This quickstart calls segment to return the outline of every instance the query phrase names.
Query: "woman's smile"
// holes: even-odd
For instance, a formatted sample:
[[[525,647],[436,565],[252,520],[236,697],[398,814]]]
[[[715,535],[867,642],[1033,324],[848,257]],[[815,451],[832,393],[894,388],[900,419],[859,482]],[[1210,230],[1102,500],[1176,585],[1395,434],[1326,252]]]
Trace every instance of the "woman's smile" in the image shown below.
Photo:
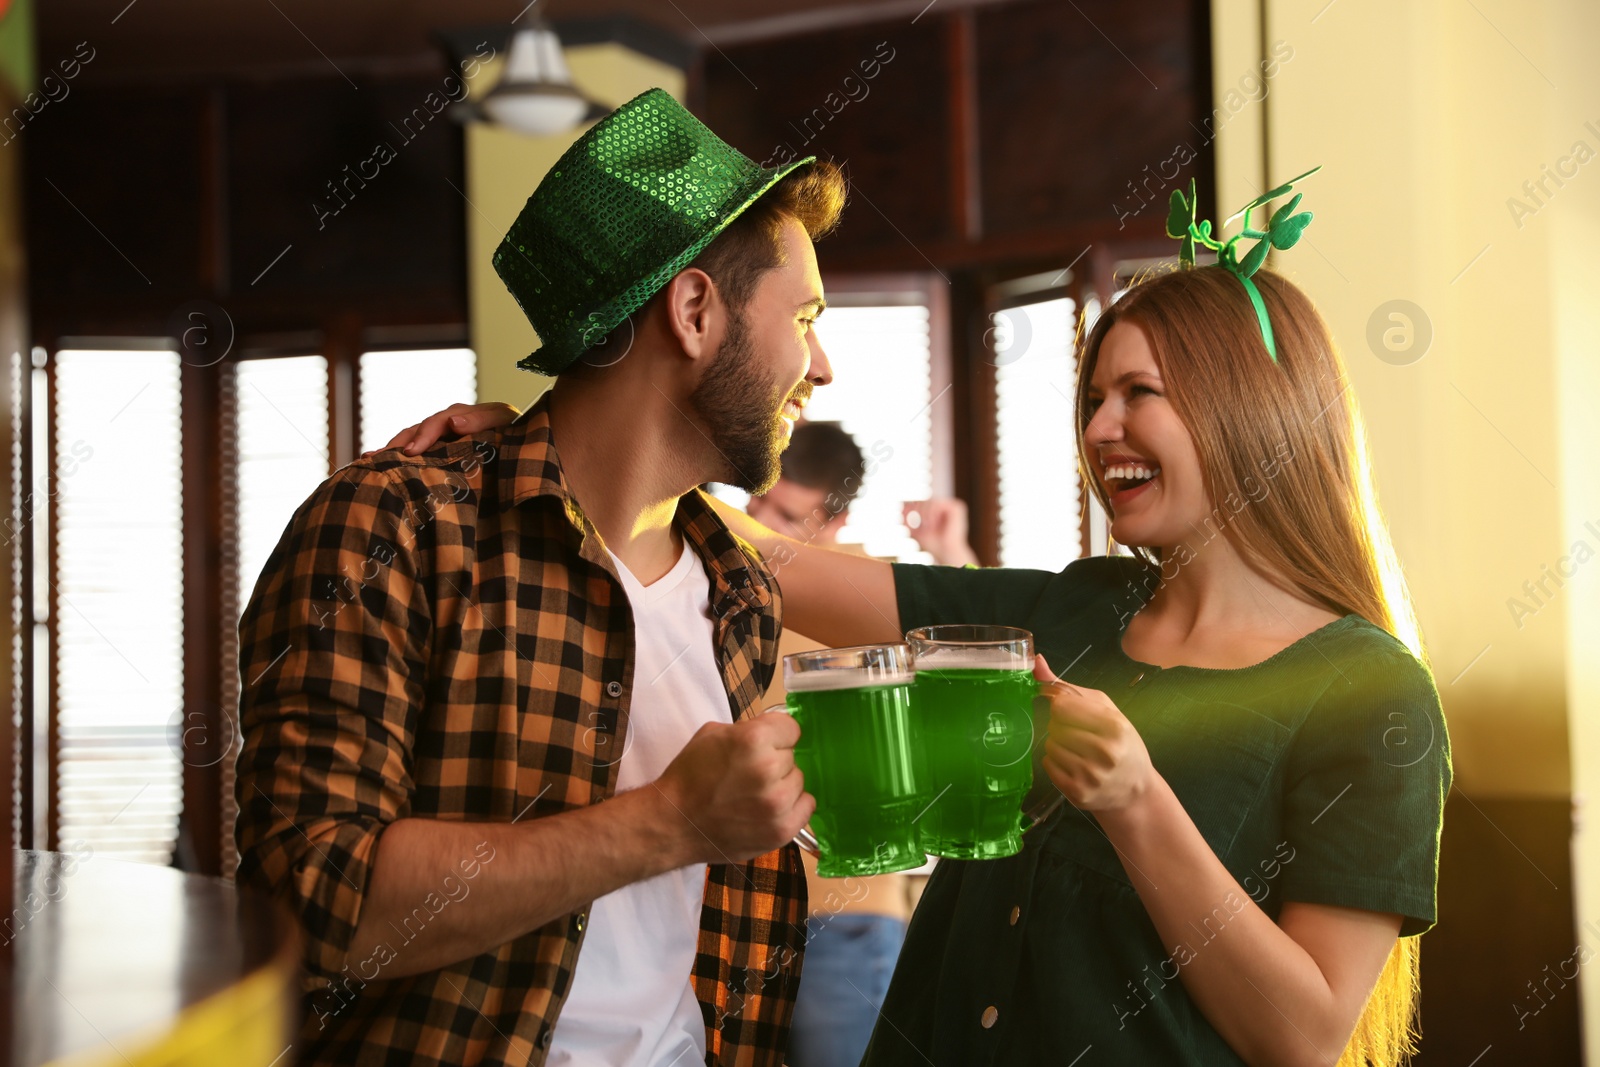
[[[1106,489],[1108,499],[1114,508],[1119,508],[1143,495],[1145,491],[1156,484],[1161,474],[1161,468],[1155,461],[1135,456],[1118,454],[1102,458],[1102,481]]]

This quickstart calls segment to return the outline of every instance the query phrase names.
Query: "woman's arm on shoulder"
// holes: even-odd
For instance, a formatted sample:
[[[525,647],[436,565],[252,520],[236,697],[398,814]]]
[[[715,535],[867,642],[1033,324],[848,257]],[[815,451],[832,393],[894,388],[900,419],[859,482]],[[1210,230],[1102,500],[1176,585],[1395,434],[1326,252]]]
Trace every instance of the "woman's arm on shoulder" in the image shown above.
[[[874,558],[835,551],[778,534],[727,502],[712,498],[712,506],[733,532],[759,550],[782,589],[785,627],[831,647],[899,642],[903,639],[892,567],[889,563]]]
[[[757,547],[779,582],[784,596],[785,626],[829,646],[898,642],[903,639],[891,565],[880,560],[836,552],[777,534],[741,511],[713,498],[711,503],[727,525],[740,537]],[[402,449],[412,455],[424,450],[442,437],[466,435],[509,424],[519,412],[507,404],[486,403],[473,405],[455,404],[396,434],[385,447]]]
[[[899,608],[903,590],[897,589],[895,568],[881,560],[831,550],[781,535],[724,502],[712,500],[714,508],[733,531],[760,551],[784,591],[785,627],[832,647],[902,641],[905,627]],[[910,581],[910,603],[920,604],[924,615],[916,625],[935,620],[1027,626],[1031,611],[1056,576],[1048,572],[1023,569],[936,566],[902,569],[899,577]],[[473,434],[508,424],[518,416],[517,409],[502,403],[455,404],[396,434],[387,445],[415,455],[443,437]],[[925,536],[917,539],[945,564],[976,561],[965,541],[964,506],[952,501],[921,501],[906,505],[906,515],[942,506],[946,514],[939,545],[929,545]],[[1133,590],[1133,579],[1107,569],[1125,565],[1101,559],[1086,567],[1079,566],[1074,575],[1087,590],[1106,580],[1124,581]],[[1138,597],[1130,597],[1128,611],[1137,610]]]
[[[396,433],[383,448],[399,448],[411,455],[419,454],[443,437],[465,436],[509,424],[521,413],[516,408],[508,404],[494,402],[477,404],[456,403]]]

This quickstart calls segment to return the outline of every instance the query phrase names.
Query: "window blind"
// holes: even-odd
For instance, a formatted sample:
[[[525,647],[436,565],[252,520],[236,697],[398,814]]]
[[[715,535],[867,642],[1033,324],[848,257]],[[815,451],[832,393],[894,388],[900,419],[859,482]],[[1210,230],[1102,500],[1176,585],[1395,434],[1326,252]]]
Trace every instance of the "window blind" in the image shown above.
[[[54,463],[41,483],[42,499],[54,499],[57,515],[55,576],[48,586],[55,626],[54,674],[59,742],[57,788],[59,842],[87,842],[99,855],[164,864],[171,859],[182,802],[181,760],[173,746],[171,724],[182,708],[183,602],[179,355],[167,350],[62,350],[55,358]]]
[[[904,502],[930,497],[933,483],[933,403],[950,399],[931,395],[930,311],[926,306],[913,304],[885,306],[830,306],[814,327],[833,370],[834,382],[816,390],[805,412],[809,421],[836,421],[853,436],[865,459],[864,489],[851,505],[847,524],[839,532],[840,541],[860,543],[868,554],[891,557],[907,562],[932,562],[905,530],[900,509]]]
[[[996,313],[995,349],[1000,515],[1000,561],[1003,566],[1060,570],[1081,554],[1078,460],[1074,418],[1076,305],[1070,298],[1062,297],[1022,305]]]
[[[368,351],[360,359],[360,451],[371,451],[382,447],[398,432],[451,403],[475,403],[477,394],[476,356],[469,348]]]
[[[265,563],[299,505],[329,474],[329,400],[327,359],[319,355],[250,359],[233,364],[234,446],[236,450],[236,496],[239,608],[245,606]]]

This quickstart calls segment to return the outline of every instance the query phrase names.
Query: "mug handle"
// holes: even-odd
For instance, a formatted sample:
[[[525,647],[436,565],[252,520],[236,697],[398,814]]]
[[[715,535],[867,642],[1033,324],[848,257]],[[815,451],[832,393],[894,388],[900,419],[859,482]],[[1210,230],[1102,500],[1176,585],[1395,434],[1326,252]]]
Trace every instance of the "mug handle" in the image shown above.
[[[1022,814],[1022,833],[1027,833],[1046,821],[1066,802],[1066,797],[1058,792],[1054,798],[1046,800]]]
[[[791,841],[796,845],[813,856],[820,857],[820,844],[808,826],[801,828]],[[786,704],[774,704],[763,709],[761,714],[780,713],[789,714]]]
[[[1035,785],[1042,781],[1048,784],[1047,793],[1022,813],[1022,833],[1026,834],[1048,820],[1066,801],[1066,797],[1050,783],[1042,767],[1043,743],[1041,740],[1031,755]],[[1041,730],[1036,711],[1033,724],[1035,737],[1040,738],[1044,736]],[[1044,724],[1047,728],[1048,722],[1047,718]]]

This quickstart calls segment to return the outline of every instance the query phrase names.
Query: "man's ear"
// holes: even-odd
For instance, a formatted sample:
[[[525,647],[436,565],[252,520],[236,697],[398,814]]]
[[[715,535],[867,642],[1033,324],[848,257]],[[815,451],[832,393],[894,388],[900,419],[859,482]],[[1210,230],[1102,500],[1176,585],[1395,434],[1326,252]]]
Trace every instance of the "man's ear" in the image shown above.
[[[690,266],[679,272],[668,283],[663,292],[663,309],[667,328],[690,359],[707,357],[715,353],[721,343],[724,330],[725,307],[714,281],[704,270]]]

